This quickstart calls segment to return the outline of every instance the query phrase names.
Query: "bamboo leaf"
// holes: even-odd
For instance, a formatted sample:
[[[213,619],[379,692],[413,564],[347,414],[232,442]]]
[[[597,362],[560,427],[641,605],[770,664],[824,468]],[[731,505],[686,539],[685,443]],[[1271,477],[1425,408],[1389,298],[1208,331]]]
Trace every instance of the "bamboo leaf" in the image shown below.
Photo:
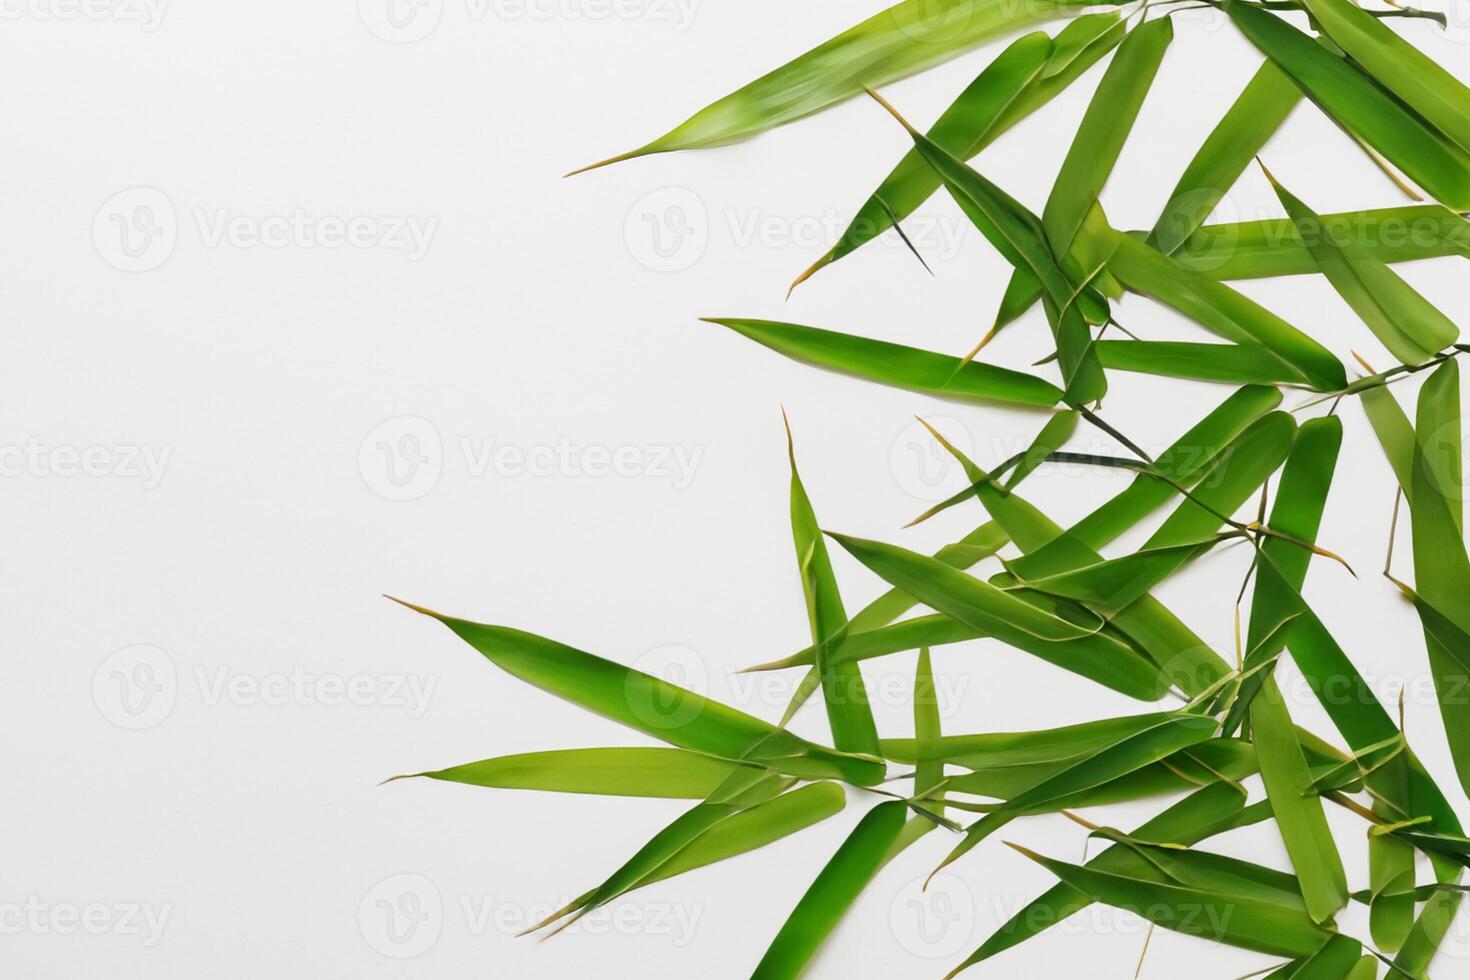
[[[1173,37],[1172,19],[1165,17],[1141,24],[1122,41],[1098,87],[1062,165],[1042,215],[1042,223],[1052,254],[1060,256],[1070,251],[1074,237],[1099,196],[1113,168]]]
[[[790,428],[787,424],[787,443],[791,474],[790,491],[790,515],[799,573],[806,604],[815,658],[814,663],[820,675],[834,745],[841,751],[873,756],[878,753],[878,738],[865,684],[856,661],[834,662],[828,655],[830,644],[846,627],[847,617],[822,533],[797,468]]]
[[[1170,256],[1176,264],[1220,280],[1249,279],[1318,273],[1315,257],[1301,240],[1291,219],[1263,219],[1203,226],[1191,236]],[[1407,206],[1321,215],[1321,226],[1324,237],[1356,240],[1375,260],[1390,264],[1444,256],[1470,257],[1470,223],[1457,213],[1439,205]]]
[[[1470,90],[1456,77],[1396,34],[1379,20],[1348,0],[1303,0],[1303,5],[1323,31],[1372,77],[1462,148],[1470,149]]]
[[[933,559],[888,544],[835,534],[833,538],[880,577],[935,609],[1008,644],[1130,696],[1146,700],[1157,700],[1164,692],[1156,667],[1121,641],[1094,628],[1083,628]]]
[[[881,86],[937,65],[1007,31],[1071,15],[1081,7],[1065,0],[1046,0],[1020,5],[1000,0],[903,0],[700,110],[668,133],[640,147],[583,169],[593,168],[649,154],[715,146],[743,139],[821,110],[871,88]]]
[[[799,976],[858,895],[882,866],[886,856],[904,828],[905,805],[897,801],[880,803],[868,812],[827,864],[801,899],[752,974],[752,980],[790,980]]]
[[[1109,269],[1128,289],[1154,297],[1218,335],[1236,343],[1256,343],[1268,349],[1319,390],[1338,390],[1347,383],[1342,364],[1317,342],[1231,288],[1207,276],[1178,265],[1150,247],[1127,236],[1120,236],[1118,246],[1109,263]]]
[[[1147,729],[1124,737],[1075,763],[1052,777],[1013,798],[969,827],[962,840],[945,859],[940,868],[953,862],[1019,815],[1046,812],[1073,804],[1069,797],[1104,785],[1207,739],[1217,730],[1218,724],[1212,717],[1174,712]]]
[[[845,805],[845,795],[837,783],[821,782],[803,786],[735,814],[712,826],[639,882],[639,887],[754,850],[814,825],[841,811]]]
[[[413,774],[421,777],[485,787],[638,797],[704,799],[737,768],[733,763],[695,752],[672,748],[638,747],[559,750],[511,755],[477,761],[440,770]]]
[[[1196,792],[1177,803],[1133,832],[1135,838],[1161,843],[1192,845],[1227,827],[1240,812],[1244,797],[1238,789],[1227,784],[1219,783]],[[1014,915],[945,979],[1019,944],[1092,904],[1093,900],[1087,892],[1061,880],[1044,894]],[[1093,859],[1086,866],[1099,871],[1127,874],[1148,873],[1149,865],[1131,849],[1115,844]]]
[[[1062,400],[1062,391],[1043,379],[1000,367],[975,362],[963,363],[958,358],[890,343],[795,324],[739,318],[708,318],[704,321],[721,325],[795,360],[862,379],[914,391],[947,400],[968,403],[999,402],[1046,408]]]
[[[1077,288],[1065,275],[1048,245],[1041,221],[1000,188],[912,128],[891,107],[887,107],[906,129],[921,155],[938,174],[960,208],[1012,265],[1028,272],[1041,284],[1057,349],[1068,403],[1075,405],[1100,399],[1106,390],[1106,383],[1092,349],[1092,335],[1078,305],[1085,303],[1086,290],[1074,303]]]
[[[1392,354],[1405,364],[1419,364],[1457,339],[1458,328],[1405,281],[1351,238],[1338,239],[1324,233],[1322,218],[1275,180],[1268,171],[1267,177],[1321,271],[1350,306]]]
[[[1302,93],[1286,74],[1268,59],[1261,66],[1200,148],[1174,188],[1147,241],[1149,245],[1167,255],[1172,255],[1199,229],[1244,170],[1300,102]]]
[[[1352,135],[1368,143],[1441,203],[1460,210],[1470,209],[1470,156],[1381,89],[1367,75],[1279,17],[1251,4],[1233,2],[1224,7],[1244,36],[1293,78],[1304,93]]]
[[[1097,901],[1137,913],[1158,926],[1218,942],[1275,955],[1306,956],[1314,954],[1333,936],[1301,912],[1293,913],[1276,904],[1233,896],[1223,896],[1194,888],[1160,883],[1069,864],[1044,857],[1014,844],[1010,846]]]
[[[1104,368],[1187,379],[1245,384],[1273,384],[1298,382],[1302,376],[1263,346],[1256,344],[1219,344],[1188,342],[1121,340],[1102,340],[1097,343],[1098,356]]]
[[[861,785],[874,785],[886,775],[881,761],[838,752],[809,742],[761,720],[650,675],[536,635],[505,627],[479,624],[412,606],[408,607],[439,621],[497,666],[524,681],[600,715],[679,747],[731,760],[765,765],[802,778],[835,778]]]

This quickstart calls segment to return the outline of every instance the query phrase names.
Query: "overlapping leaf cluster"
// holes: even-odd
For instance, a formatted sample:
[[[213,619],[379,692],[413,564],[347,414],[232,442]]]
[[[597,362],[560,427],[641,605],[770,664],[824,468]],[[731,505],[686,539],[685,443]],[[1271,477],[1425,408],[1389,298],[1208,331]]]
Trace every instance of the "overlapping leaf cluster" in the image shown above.
[[[1457,327],[1391,268],[1402,261],[1470,253],[1470,91],[1388,26],[1389,17],[1433,16],[1394,5],[1374,10],[1349,0],[1207,0],[1261,53],[1261,64],[1180,177],[1151,230],[1115,231],[1098,201],[1173,40],[1175,1],[1086,13],[1068,0],[905,0],[702,110],[667,134],[614,160],[739,140],[874,90],[1010,31],[1066,18],[1057,33],[1031,32],[1011,42],[923,133],[884,102],[914,143],[799,283],[894,228],[942,188],[1013,269],[990,328],[971,352],[956,356],[792,323],[730,318],[712,320],[791,359],[958,403],[1026,405],[1051,412],[1027,451],[985,470],[933,433],[969,475],[969,487],[923,516],[976,500],[988,520],[935,555],[823,531],[791,457],[791,526],[811,637],[804,649],[756,669],[803,672],[786,717],[774,725],[654,677],[530,633],[432,614],[504,671],[670,746],[556,751],[486,760],[423,775],[484,786],[696,800],[605,879],[536,928],[557,929],[635,889],[762,846],[833,816],[852,797],[871,807],[800,899],[752,972],[764,980],[800,976],[856,897],[894,856],[933,830],[955,835],[947,865],[1008,824],[1031,815],[1167,796],[1173,805],[1131,831],[1076,820],[1111,845],[1081,866],[1016,848],[1059,880],[955,967],[955,973],[996,956],[1094,902],[1131,910],[1164,927],[1281,958],[1273,977],[1326,980],[1424,976],[1459,907],[1470,847],[1455,811],[1410,748],[1394,706],[1384,704],[1301,591],[1311,562],[1342,562],[1316,541],[1343,438],[1339,412],[1363,406],[1410,513],[1414,584],[1384,571],[1421,616],[1426,650],[1402,649],[1406,671],[1428,664],[1461,786],[1470,789],[1470,576],[1463,524]],[[1164,709],[1028,733],[942,734],[928,649],[987,637],[1143,702],[1175,701]],[[1324,216],[1269,174],[1284,217],[1223,225],[1205,222],[1289,115],[1307,103],[1330,120],[1416,203]],[[1102,61],[1107,65],[1039,215],[966,162]],[[1229,280],[1320,273],[1399,365],[1354,378],[1327,346],[1230,287]],[[1163,453],[1151,458],[1103,418],[1100,401],[1120,371],[1239,386]],[[1150,593],[1167,578],[1229,541],[1254,550],[1236,650],[1216,651]],[[1068,528],[1055,523],[1019,492],[1056,461],[1129,470],[1132,482]],[[912,738],[882,737],[870,710],[860,662],[918,650]],[[1040,304],[1055,381],[984,362],[984,344]],[[1216,337],[1210,341],[1139,340],[1122,329],[1112,310],[1129,293],[1164,304]],[[1278,828],[1290,872],[1213,853],[1205,842],[1230,830],[1266,821]],[[1289,655],[1337,730],[1327,739],[1296,726],[1273,674]],[[835,543],[892,588],[876,601],[849,614],[828,554]],[[1349,810],[1368,839],[1368,868],[1349,876],[1325,816],[1328,806]],[[831,726],[831,747],[800,738],[785,726],[805,701],[820,693]],[[1078,426],[1094,426],[1120,447],[1114,456],[1067,452]],[[1109,559],[1102,549],[1137,525],[1168,511],[1139,550]],[[1335,917],[1353,901],[1369,906],[1369,936],[1341,933]],[[1426,376],[1410,419],[1392,385],[1422,372]],[[1258,774],[1265,796],[1253,802],[1241,781]]]

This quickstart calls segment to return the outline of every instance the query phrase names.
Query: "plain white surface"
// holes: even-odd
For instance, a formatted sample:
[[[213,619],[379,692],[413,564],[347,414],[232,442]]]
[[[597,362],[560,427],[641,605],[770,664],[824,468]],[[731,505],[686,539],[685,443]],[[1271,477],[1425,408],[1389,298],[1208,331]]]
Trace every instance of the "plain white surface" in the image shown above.
[[[968,349],[994,310],[1006,275],[1001,261],[941,196],[912,221],[935,277],[890,243],[868,247],[782,300],[786,282],[811,261],[906,147],[902,132],[862,100],[730,149],[641,160],[564,182],[562,172],[645,140],[705,103],[879,9],[882,4],[434,1],[393,21],[382,4],[28,3],[5,6],[0,63],[5,99],[0,365],[7,639],[0,693],[8,772],[0,784],[0,969],[12,977],[742,977],[865,805],[757,854],[655,886],[551,943],[511,938],[526,919],[597,883],[684,804],[506,792],[381,778],[515,751],[642,742],[639,737],[507,678],[441,628],[379,598],[386,591],[470,618],[522,627],[683,680],[774,720],[794,677],[754,687],[729,672],[804,646],[805,618],[787,526],[787,471],[778,406],[790,411],[804,477],[825,526],[932,549],[982,520],[968,507],[900,536],[899,526],[961,481],[914,429],[914,413],[935,417],[988,463],[1024,444],[1041,420],[1026,413],[958,407],[813,371],[696,320],[701,315],[772,316],[954,352]],[[934,834],[884,872],[847,919],[812,975],[938,976],[1050,881],[993,839],[921,899],[915,885],[950,845]],[[1259,60],[1211,15],[1181,15],[1174,46],[1104,199],[1118,226],[1148,225],[1180,170]],[[1019,731],[1143,709],[994,643],[937,651],[947,731]],[[1308,593],[1364,671],[1388,697],[1408,681],[1410,738],[1455,800],[1461,801],[1431,698],[1415,616],[1375,574],[1355,581],[1327,566],[1314,570]],[[1310,104],[1267,149],[1274,172],[1320,211],[1398,204],[1402,198]],[[1382,560],[1393,482],[1356,405],[1344,405],[1347,443],[1321,538],[1370,574]],[[977,977],[1132,977],[1144,930],[1134,917],[1100,910],[1009,953]],[[980,158],[987,174],[1039,209],[1097,71]],[[1119,375],[1106,414],[1140,442],[1167,444],[1229,390]],[[1242,287],[1340,353],[1389,359],[1322,281],[1282,279]],[[1159,592],[1202,636],[1228,650],[1232,597],[1247,556],[1237,549],[1207,558]],[[1234,978],[1269,960],[1160,933],[1142,976]],[[999,43],[887,90],[895,104],[924,124],[999,50]],[[1109,475],[1060,471],[1029,480],[1028,497],[1065,523],[1122,485]],[[911,655],[866,664],[884,733],[907,735]],[[1465,316],[1464,264],[1442,259],[1404,272],[1454,317]],[[1081,855],[1082,833],[1060,818],[1039,818],[1004,835],[1069,860]],[[988,352],[1017,367],[1046,354],[1045,328],[1033,317]],[[1247,173],[1221,214],[1279,214],[1260,175]],[[1119,315],[1153,337],[1198,335],[1137,297]],[[1334,811],[1354,887],[1367,883],[1361,822]],[[873,576],[836,556],[850,609],[880,592]],[[1412,35],[1463,76],[1467,49],[1417,24]],[[1219,846],[1283,864],[1269,827]],[[1465,969],[1470,931],[1462,918],[1451,941],[1446,977]],[[1296,699],[1298,721],[1328,733],[1316,705]],[[820,708],[803,712],[797,730],[825,738]],[[1151,808],[1122,807],[1105,818],[1129,826]]]

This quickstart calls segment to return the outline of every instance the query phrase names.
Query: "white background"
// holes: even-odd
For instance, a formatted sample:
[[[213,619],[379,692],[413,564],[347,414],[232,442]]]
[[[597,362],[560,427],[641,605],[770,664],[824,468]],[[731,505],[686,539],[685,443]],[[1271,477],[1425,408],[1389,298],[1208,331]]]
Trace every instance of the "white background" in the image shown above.
[[[961,482],[913,429],[913,414],[938,417],[987,464],[1025,445],[1038,415],[954,406],[813,371],[697,320],[702,315],[772,316],[959,353],[991,318],[1006,276],[1001,260],[941,196],[911,221],[936,276],[890,243],[870,246],[783,299],[783,292],[906,149],[902,131],[864,100],[730,149],[644,159],[565,181],[559,174],[658,134],[698,107],[880,9],[882,3],[632,2],[630,6],[430,4],[401,44],[376,3],[171,3],[146,24],[133,6],[76,9],[32,0],[5,5],[0,37],[5,162],[0,167],[0,421],[6,634],[0,702],[8,771],[0,782],[0,970],[13,977],[743,977],[867,802],[757,854],[637,892],[611,917],[543,944],[508,932],[603,878],[685,804],[496,791],[386,777],[522,750],[641,743],[640,737],[513,681],[435,624],[378,597],[387,591],[464,617],[534,630],[621,661],[659,669],[774,720],[786,688],[751,697],[729,671],[800,648],[807,628],[787,524],[787,472],[779,406],[790,411],[804,476],[824,526],[931,550],[983,520],[972,506],[900,535],[900,525]],[[1410,682],[1409,735],[1461,805],[1435,706],[1423,696],[1425,657],[1414,615],[1379,576],[1394,490],[1357,405],[1343,405],[1348,437],[1322,537],[1363,574],[1317,566],[1308,595],[1386,697]],[[934,834],[884,871],[824,951],[813,976],[939,976],[1051,879],[994,839],[972,853],[924,906],[912,888],[951,845]],[[1259,60],[1229,28],[1200,12],[1179,17],[1178,38],[1104,199],[1117,226],[1147,226],[1184,165]],[[1143,708],[994,643],[937,652],[948,732],[1030,730]],[[1399,204],[1402,196],[1308,104],[1265,154],[1277,176],[1320,211]],[[977,977],[1132,977],[1144,930],[1130,915],[1096,914],[1047,934],[976,971]],[[980,158],[987,174],[1039,209],[1100,68]],[[1118,375],[1105,412],[1139,442],[1162,447],[1229,392],[1223,387]],[[1242,287],[1341,354],[1390,360],[1323,282],[1286,278]],[[1238,548],[1205,559],[1159,592],[1205,638],[1229,650],[1232,599],[1248,556]],[[1270,960],[1160,933],[1142,976],[1233,978]],[[996,52],[998,43],[886,91],[916,122],[927,124]],[[1108,475],[1042,471],[1026,493],[1065,524],[1123,485]],[[1408,267],[1404,274],[1457,318],[1469,313],[1458,259]],[[1060,818],[1034,818],[1001,835],[1076,861],[1083,834]],[[909,735],[910,654],[865,665],[902,688],[877,709],[885,734]],[[1030,317],[987,352],[1016,367],[1048,353],[1045,326]],[[430,919],[406,946],[384,932],[384,912],[408,887]],[[1154,338],[1199,336],[1136,297],[1119,317]],[[1220,214],[1277,216],[1270,190],[1253,170]],[[1333,811],[1355,888],[1367,884],[1362,821]],[[515,451],[545,463],[548,447],[582,463],[627,446],[621,477],[567,461],[518,471]],[[1270,827],[1221,841],[1220,847],[1285,866]],[[835,556],[851,610],[880,592],[873,575]],[[1413,36],[1464,77],[1465,46],[1416,25]],[[295,214],[314,230],[267,247],[248,236]],[[1470,928],[1458,922],[1444,976],[1465,970]],[[1294,700],[1299,722],[1330,732],[1315,704]],[[821,709],[808,708],[795,727],[825,739]],[[333,223],[354,220],[359,242],[333,245]],[[1126,827],[1151,810],[1133,806],[1103,816]],[[421,254],[402,245],[398,224],[421,230]],[[96,915],[94,935],[67,916]]]

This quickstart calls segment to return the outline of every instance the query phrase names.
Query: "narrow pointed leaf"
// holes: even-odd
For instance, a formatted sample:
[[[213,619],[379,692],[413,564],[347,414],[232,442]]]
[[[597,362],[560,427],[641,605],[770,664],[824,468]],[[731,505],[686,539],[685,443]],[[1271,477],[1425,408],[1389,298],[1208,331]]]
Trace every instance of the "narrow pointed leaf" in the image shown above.
[[[1326,349],[1294,327],[1221,282],[1177,264],[1145,244],[1122,235],[1108,267],[1128,289],[1154,297],[1218,335],[1236,343],[1256,343],[1268,349],[1300,374],[1304,380],[1321,390],[1338,390],[1347,383],[1343,366]]]
[[[604,163],[656,153],[715,146],[743,139],[818,111],[853,96],[939,64],[1009,30],[1068,16],[1080,8],[1070,3],[1047,0],[1020,5],[1000,0],[903,0],[700,110],[667,134]]]
[[[1307,244],[1319,268],[1342,297],[1393,355],[1405,364],[1418,364],[1457,339],[1458,331],[1454,323],[1394,272],[1351,238],[1338,239],[1324,233],[1321,217],[1272,178],[1271,183],[1297,230],[1298,236]]]
[[[972,403],[1000,402],[1037,407],[1053,406],[1063,397],[1060,389],[1045,380],[1024,373],[973,361],[963,365],[959,358],[890,343],[797,324],[738,318],[710,318],[707,322],[717,323],[784,355],[804,363],[867,380],[959,402]]]
[[[1174,188],[1148,239],[1148,244],[1167,255],[1175,253],[1206,220],[1252,160],[1300,102],[1301,91],[1282,70],[1269,60],[1261,66],[1200,148]]]
[[[417,774],[424,777],[485,787],[536,790],[555,792],[642,797],[704,799],[737,767],[734,763],[683,749],[648,747],[559,750],[510,755]]]
[[[801,974],[859,894],[883,864],[884,858],[904,827],[906,807],[902,802],[893,801],[879,804],[867,813],[805,893],[751,975],[753,980],[793,980]]]
[[[1282,69],[1329,115],[1351,134],[1369,144],[1442,204],[1461,210],[1470,209],[1470,155],[1376,85],[1366,74],[1280,17],[1252,4],[1228,3],[1226,11],[1243,34]]]
[[[539,636],[511,628],[480,624],[423,610],[417,610],[436,619],[507,673],[600,715],[679,747],[727,759],[767,765],[801,778],[837,778],[859,785],[873,785],[885,776],[883,763],[821,747],[761,720],[658,678]]]

